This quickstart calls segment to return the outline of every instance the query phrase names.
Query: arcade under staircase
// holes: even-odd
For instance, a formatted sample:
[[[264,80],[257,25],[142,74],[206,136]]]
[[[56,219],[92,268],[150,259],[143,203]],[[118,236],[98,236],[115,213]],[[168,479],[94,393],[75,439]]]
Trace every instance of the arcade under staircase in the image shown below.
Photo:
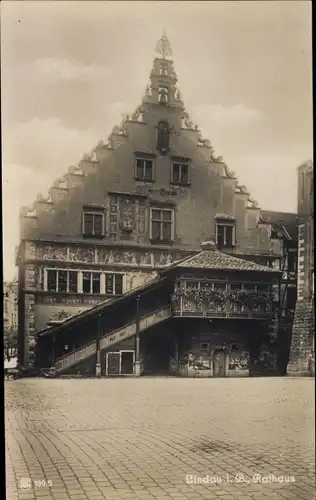
[[[96,354],[96,342],[93,341],[64,356],[57,359],[55,363],[55,370],[58,374],[84,360]],[[136,320],[134,322],[127,324],[119,329],[112,332],[109,332],[100,338],[100,352],[121,342],[126,339],[136,335]],[[140,333],[151,327],[171,317],[171,306],[164,306],[164,307],[154,311],[147,315],[140,318]]]

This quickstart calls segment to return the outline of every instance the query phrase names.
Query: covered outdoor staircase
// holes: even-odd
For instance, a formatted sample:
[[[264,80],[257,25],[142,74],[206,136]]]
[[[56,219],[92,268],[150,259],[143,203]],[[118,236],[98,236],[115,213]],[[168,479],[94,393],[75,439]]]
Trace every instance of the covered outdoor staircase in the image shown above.
[[[55,367],[56,374],[59,374],[80,362],[96,354],[96,341],[93,341],[64,356],[61,357],[56,360]],[[110,332],[108,332],[100,338],[100,351],[103,351],[121,342],[126,339],[136,335],[136,321],[125,325],[117,330]],[[140,325],[139,330],[142,332],[155,325],[171,317],[171,306],[165,306],[152,312],[151,313],[140,318]]]

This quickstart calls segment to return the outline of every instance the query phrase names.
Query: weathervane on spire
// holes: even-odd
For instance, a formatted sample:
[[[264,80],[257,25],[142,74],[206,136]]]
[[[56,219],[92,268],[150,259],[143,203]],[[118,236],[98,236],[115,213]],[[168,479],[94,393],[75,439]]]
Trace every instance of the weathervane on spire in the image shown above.
[[[156,52],[162,55],[162,58],[165,59],[165,57],[169,55],[170,56],[172,55],[172,51],[171,48],[170,43],[164,30],[163,34],[158,42],[156,46]]]

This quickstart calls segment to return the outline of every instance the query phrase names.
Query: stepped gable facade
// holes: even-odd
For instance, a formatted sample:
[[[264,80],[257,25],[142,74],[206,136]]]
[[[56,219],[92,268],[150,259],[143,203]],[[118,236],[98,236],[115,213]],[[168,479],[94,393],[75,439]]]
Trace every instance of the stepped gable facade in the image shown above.
[[[40,195],[31,207],[23,207],[20,216],[20,229],[21,239],[16,259],[19,270],[19,363],[26,368],[36,365],[38,333],[49,324],[63,321],[69,317],[79,314],[104,301],[119,297],[157,277],[159,270],[167,268],[198,251],[203,240],[214,240],[220,251],[280,270],[284,259],[285,233],[272,233],[272,223],[264,220],[257,202],[251,196],[246,186],[240,185],[235,175],[215,152],[211,142],[203,137],[197,125],[192,122],[182,100],[172,59],[169,41],[164,34],[157,44],[157,54],[143,98],[134,113],[125,116],[120,125],[114,127],[107,142],[100,141],[90,153],[85,155],[77,165],[69,167],[67,173],[53,184],[46,197]],[[278,302],[278,293],[274,287],[275,309]]]

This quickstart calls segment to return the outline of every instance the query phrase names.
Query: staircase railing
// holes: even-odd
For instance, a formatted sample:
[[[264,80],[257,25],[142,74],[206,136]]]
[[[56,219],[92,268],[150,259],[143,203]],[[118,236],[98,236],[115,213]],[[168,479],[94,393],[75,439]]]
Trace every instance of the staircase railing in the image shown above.
[[[56,372],[59,372],[74,365],[83,360],[88,358],[96,353],[96,342],[92,341],[84,346],[79,348],[72,352],[64,356],[57,359],[55,363],[55,368]],[[104,350],[136,334],[136,320],[110,333],[108,333],[101,337],[100,342],[100,351]],[[143,331],[152,326],[170,317],[171,315],[171,309],[169,305],[156,310],[145,316],[140,319],[140,331]]]

